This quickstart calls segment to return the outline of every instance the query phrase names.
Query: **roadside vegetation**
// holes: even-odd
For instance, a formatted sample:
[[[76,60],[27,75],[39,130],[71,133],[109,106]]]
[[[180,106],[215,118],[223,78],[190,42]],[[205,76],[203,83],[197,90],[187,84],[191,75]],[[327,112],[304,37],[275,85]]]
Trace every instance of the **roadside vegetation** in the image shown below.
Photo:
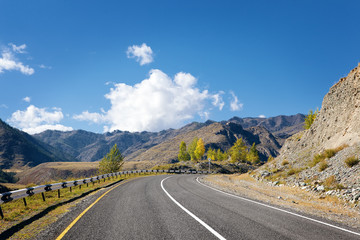
[[[237,139],[233,146],[227,151],[223,151],[219,148],[216,149],[208,146],[207,152],[205,148],[203,139],[195,137],[187,149],[186,143],[183,141],[180,143],[178,157],[179,162],[185,162],[190,161],[194,163],[198,163],[206,159],[211,159],[211,161],[220,162],[226,162],[234,164],[237,163],[246,163],[252,165],[256,165],[260,163],[259,154],[257,150],[254,142],[249,149],[245,144],[242,138]]]
[[[121,168],[124,163],[124,158],[120,152],[116,144],[115,144],[110,151],[99,163],[99,170],[100,174],[112,173],[120,171]]]

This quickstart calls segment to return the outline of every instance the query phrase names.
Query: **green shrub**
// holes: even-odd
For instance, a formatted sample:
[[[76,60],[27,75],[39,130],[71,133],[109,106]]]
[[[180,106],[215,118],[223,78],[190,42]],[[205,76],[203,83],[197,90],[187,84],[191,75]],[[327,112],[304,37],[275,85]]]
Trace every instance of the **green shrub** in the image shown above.
[[[354,156],[350,157],[349,157],[346,159],[345,160],[346,165],[350,168],[358,164],[359,163],[359,159]]]

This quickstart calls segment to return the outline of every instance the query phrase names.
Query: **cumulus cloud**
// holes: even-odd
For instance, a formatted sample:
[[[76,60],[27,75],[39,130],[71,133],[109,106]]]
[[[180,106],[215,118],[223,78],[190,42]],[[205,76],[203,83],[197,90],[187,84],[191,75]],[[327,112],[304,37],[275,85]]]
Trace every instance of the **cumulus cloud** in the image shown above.
[[[209,103],[222,109],[223,103],[220,93],[216,94],[211,94],[206,90],[202,91],[195,87],[197,80],[192,74],[180,72],[176,74],[173,79],[160,70],[154,69],[149,72],[149,78],[133,86],[122,83],[115,84],[105,96],[111,102],[111,107],[107,112],[97,113],[90,113],[86,111],[81,114],[74,116],[74,119],[108,124],[104,127],[104,131],[124,130],[133,131],[157,131],[169,128],[180,127],[185,120],[191,119],[196,115],[206,118],[210,117],[206,107]]]
[[[31,100],[31,98],[27,96],[23,98],[23,102],[24,101],[29,103]]]
[[[26,132],[30,134],[34,134],[39,133],[46,130],[50,130],[69,131],[74,130],[70,127],[66,127],[58,123],[64,118],[61,108],[53,108],[49,111],[48,109],[44,108],[38,108],[34,105],[30,105],[24,112],[19,110],[13,113],[11,117],[8,121],[15,126]]]
[[[14,70],[19,71],[24,74],[27,75],[31,75],[35,72],[33,68],[30,67],[17,60],[11,51],[11,50],[5,48],[2,52],[1,54],[0,61],[0,73],[3,73],[6,69],[6,71],[10,71]],[[24,48],[21,48],[22,45],[21,45],[18,50],[14,50],[12,51],[17,52],[22,51],[22,49],[25,49],[26,45],[24,45]]]
[[[266,116],[264,115],[260,115],[257,117],[262,118],[266,118]]]
[[[144,43],[141,46],[137,45],[129,46],[127,52],[127,57],[130,58],[135,58],[137,62],[139,62],[141,66],[153,62],[153,53],[151,48]]]
[[[230,107],[231,111],[239,111],[243,108],[243,104],[241,103],[239,103],[239,101],[237,97],[234,93],[234,92],[231,91],[230,93],[232,96],[232,100],[230,104]]]

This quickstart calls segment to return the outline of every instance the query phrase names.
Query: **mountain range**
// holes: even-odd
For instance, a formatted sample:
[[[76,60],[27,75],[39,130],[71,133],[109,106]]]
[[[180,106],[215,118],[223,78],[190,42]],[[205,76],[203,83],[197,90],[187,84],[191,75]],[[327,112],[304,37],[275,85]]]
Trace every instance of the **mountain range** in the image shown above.
[[[291,116],[280,116],[269,118],[241,118],[235,117],[227,121],[215,122],[210,120],[203,123],[193,122],[179,129],[170,129],[157,132],[140,132],[116,131],[102,134],[79,130],[65,132],[50,130],[32,136],[10,126],[4,122],[0,120],[0,168],[6,169],[11,168],[32,167],[45,162],[68,161],[93,162],[99,160],[108,153],[112,146],[116,143],[121,153],[125,156],[127,161],[147,161],[153,164],[168,163],[177,161],[177,153],[180,142],[184,141],[189,145],[194,137],[204,138],[206,148],[211,147],[226,150],[230,148],[237,138],[242,137],[247,145],[256,144],[262,161],[266,161],[269,155],[276,157],[286,137],[290,136],[303,128],[304,115],[298,114]]]

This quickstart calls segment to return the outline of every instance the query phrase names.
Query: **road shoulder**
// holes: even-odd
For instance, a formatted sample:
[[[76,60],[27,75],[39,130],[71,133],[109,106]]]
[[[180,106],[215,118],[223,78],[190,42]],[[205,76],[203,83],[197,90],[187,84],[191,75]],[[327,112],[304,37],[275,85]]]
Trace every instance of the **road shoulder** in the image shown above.
[[[220,190],[240,196],[256,200],[276,206],[308,215],[316,216],[317,218],[324,219],[336,222],[341,225],[350,227],[357,230],[360,230],[360,213],[355,209],[347,206],[346,202],[334,197],[328,197],[324,199],[310,192],[297,188],[285,186],[272,186],[262,182],[257,181],[246,174],[241,175],[215,175],[205,176],[200,179],[201,182]]]

